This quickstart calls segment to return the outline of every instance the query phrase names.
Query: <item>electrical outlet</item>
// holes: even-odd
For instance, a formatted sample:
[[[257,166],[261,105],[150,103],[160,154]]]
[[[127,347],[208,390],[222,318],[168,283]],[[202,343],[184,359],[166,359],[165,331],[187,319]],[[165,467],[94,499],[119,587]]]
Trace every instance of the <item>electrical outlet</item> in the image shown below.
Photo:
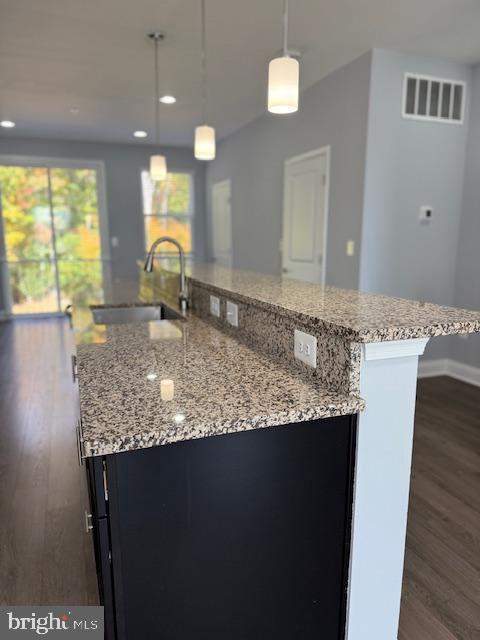
[[[218,297],[210,295],[210,312],[213,316],[220,317],[220,300]]]
[[[355,242],[352,240],[348,240],[346,246],[346,255],[350,257],[354,256],[355,252]]]
[[[311,367],[316,368],[317,364],[317,339],[316,337],[298,330],[295,330],[294,339],[294,356]]]
[[[238,327],[238,305],[230,301],[227,301],[226,306],[226,318],[228,323],[234,327]]]

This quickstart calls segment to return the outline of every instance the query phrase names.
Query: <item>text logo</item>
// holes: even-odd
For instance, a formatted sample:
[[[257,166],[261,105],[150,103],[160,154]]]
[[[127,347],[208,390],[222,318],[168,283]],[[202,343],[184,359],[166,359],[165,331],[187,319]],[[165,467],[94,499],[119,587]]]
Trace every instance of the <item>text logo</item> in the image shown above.
[[[69,638],[74,634],[79,638],[87,636],[92,640],[101,640],[104,636],[104,616],[103,607],[36,607],[21,606],[17,607],[0,608],[0,640],[11,638],[21,639],[52,636],[56,639]]]

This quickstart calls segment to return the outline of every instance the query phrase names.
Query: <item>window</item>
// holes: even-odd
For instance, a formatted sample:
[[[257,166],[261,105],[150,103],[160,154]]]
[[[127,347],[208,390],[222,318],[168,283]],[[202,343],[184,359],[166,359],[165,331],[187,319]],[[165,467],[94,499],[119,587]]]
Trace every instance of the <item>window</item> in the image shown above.
[[[5,254],[3,264],[9,287],[11,313],[16,315],[58,313],[71,304],[81,308],[93,302],[102,302],[104,266],[102,258],[100,226],[101,202],[99,196],[103,176],[99,167],[71,161],[62,166],[56,161],[51,162],[26,158],[22,164],[0,164],[0,192]]]
[[[194,211],[193,178],[192,174],[186,173],[169,173],[165,181],[158,182],[152,181],[148,171],[141,171],[145,233],[145,250],[149,250],[152,243],[160,236],[167,235],[176,239],[182,246],[187,256],[191,256],[193,251],[193,219]],[[177,254],[174,246],[166,244],[161,247],[161,254]],[[167,266],[164,260],[163,265]]]

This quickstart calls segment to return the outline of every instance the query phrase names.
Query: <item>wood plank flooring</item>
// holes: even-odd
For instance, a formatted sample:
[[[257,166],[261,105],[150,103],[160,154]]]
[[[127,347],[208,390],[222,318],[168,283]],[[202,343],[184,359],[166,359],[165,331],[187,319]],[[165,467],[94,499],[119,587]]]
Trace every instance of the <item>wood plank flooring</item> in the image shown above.
[[[419,380],[414,445],[412,481],[411,486],[399,640],[480,640],[480,389],[447,377]]]
[[[84,471],[77,463],[75,429],[78,401],[71,375],[71,337],[67,322],[61,319],[0,322],[0,604],[96,604],[98,599],[91,538],[84,532],[84,512],[87,507],[87,501]]]
[[[70,370],[71,338],[67,323],[59,319],[0,322],[0,604],[96,604],[98,599],[91,539],[83,530],[84,511],[87,503],[83,469],[77,464],[74,428],[78,401]],[[444,377],[419,381],[411,495],[399,640],[480,640],[480,389]]]

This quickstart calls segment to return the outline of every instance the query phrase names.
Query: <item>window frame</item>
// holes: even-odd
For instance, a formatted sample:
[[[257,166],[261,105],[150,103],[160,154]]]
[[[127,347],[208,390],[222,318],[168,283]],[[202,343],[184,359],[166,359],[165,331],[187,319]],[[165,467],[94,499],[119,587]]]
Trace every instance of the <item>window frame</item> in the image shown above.
[[[143,243],[145,258],[148,253],[146,228],[145,223],[145,218],[152,218],[167,219],[172,218],[181,221],[187,221],[190,223],[191,239],[191,251],[185,251],[185,257],[187,261],[191,260],[195,254],[195,217],[196,213],[195,200],[195,174],[194,170],[178,169],[175,168],[167,172],[167,175],[178,174],[188,175],[190,180],[189,213],[145,213],[145,207],[142,176],[144,172],[148,174],[149,172],[148,168],[142,168],[140,172],[141,206],[142,204],[142,221]],[[162,248],[163,257],[170,258],[176,255],[176,251],[173,249]]]
[[[100,256],[97,260],[101,265],[104,291],[111,279],[111,261],[109,223],[109,216],[107,202],[106,177],[105,161],[97,159],[77,158],[37,155],[23,155],[3,153],[0,157],[0,165],[23,167],[37,167],[44,168],[48,171],[55,169],[90,169],[95,171],[97,176],[96,184],[99,221],[100,249]],[[0,317],[13,318],[64,317],[64,310],[54,311],[16,314],[12,313],[13,304],[5,243],[5,235],[1,193],[0,196],[0,285],[3,291],[3,301],[6,309],[0,312]],[[57,278],[57,294],[60,300],[60,291]],[[56,268],[58,271],[58,259],[55,255]],[[98,262],[95,260],[85,260],[85,262]]]
[[[105,162],[102,160],[97,160],[77,158],[67,158],[44,156],[31,156],[0,154],[0,165],[27,167],[43,167],[49,169],[91,169],[97,171],[97,197],[98,205],[101,255],[100,260],[109,262],[111,260],[109,234],[109,219],[107,203]],[[2,253],[0,259],[7,259],[2,247]]]

